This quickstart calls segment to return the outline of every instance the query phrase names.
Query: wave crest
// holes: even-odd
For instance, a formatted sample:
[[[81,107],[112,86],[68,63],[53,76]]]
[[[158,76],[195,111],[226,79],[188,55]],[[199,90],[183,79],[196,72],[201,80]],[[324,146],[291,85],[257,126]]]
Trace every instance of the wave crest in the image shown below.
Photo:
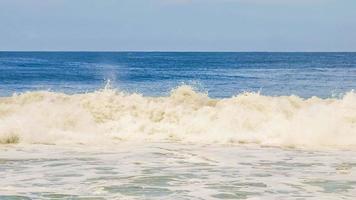
[[[209,98],[207,94],[196,92],[189,86],[183,86],[171,91],[171,96],[163,97],[145,97],[140,94],[128,94],[112,89],[106,89],[84,94],[77,94],[71,95],[53,92],[28,92],[23,94],[0,98],[0,143],[41,143],[60,144],[73,143],[100,144],[120,140],[177,140],[185,142],[218,143],[255,143],[263,145],[305,147],[321,147],[328,146],[346,148],[356,147],[356,96],[355,92],[349,92],[341,98],[322,99],[315,97],[304,99],[297,96],[282,96],[278,97],[264,96],[257,93],[243,93],[230,98],[220,99]]]

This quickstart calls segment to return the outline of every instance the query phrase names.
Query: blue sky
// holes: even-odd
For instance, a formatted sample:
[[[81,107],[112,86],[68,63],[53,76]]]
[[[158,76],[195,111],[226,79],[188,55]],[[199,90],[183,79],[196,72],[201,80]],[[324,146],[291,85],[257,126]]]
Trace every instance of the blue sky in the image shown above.
[[[0,0],[0,50],[39,50],[98,51],[130,51],[134,50],[147,51],[356,51],[356,0]]]

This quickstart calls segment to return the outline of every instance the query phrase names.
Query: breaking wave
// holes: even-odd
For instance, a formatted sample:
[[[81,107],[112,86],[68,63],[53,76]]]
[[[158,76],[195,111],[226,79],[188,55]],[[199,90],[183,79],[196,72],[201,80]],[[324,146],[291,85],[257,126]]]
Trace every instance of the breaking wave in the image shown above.
[[[188,86],[181,86],[172,91],[169,97],[146,97],[140,94],[129,94],[108,88],[90,93],[69,95],[61,93],[41,91],[37,92],[31,92],[0,98],[0,143],[24,143],[69,144],[77,143],[92,144],[102,144],[124,140],[162,141],[169,140],[198,143],[219,143],[223,144],[238,143],[256,143],[261,145],[299,147],[323,147],[356,148],[356,93],[350,92],[339,98],[322,99],[315,97],[304,99],[297,96],[282,96],[278,97],[264,96],[257,93],[243,93],[230,98],[220,99],[209,98],[206,94],[197,92]]]

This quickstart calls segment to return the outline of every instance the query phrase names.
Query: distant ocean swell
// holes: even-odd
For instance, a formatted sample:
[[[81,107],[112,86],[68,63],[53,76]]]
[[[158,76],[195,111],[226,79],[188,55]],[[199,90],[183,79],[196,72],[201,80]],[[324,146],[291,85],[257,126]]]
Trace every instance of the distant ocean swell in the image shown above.
[[[213,99],[202,93],[196,92],[189,86],[181,86],[171,91],[171,96],[163,97],[146,97],[139,94],[128,94],[112,89],[105,89],[90,93],[69,95],[61,93],[40,91],[41,92],[31,92],[0,98],[0,143],[84,144],[93,145],[99,145],[121,141],[163,141],[167,140],[198,143],[211,143],[226,144],[253,143],[263,145],[287,147],[317,147],[356,148],[356,93],[351,91],[340,98],[321,99],[316,97],[305,99],[295,96],[282,96],[278,97],[264,96],[257,93],[243,93],[230,98],[220,99]]]

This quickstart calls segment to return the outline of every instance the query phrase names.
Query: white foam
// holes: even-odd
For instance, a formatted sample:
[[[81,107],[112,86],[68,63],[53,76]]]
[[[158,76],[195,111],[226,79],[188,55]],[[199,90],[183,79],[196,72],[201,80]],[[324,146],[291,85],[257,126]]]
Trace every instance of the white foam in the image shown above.
[[[263,145],[306,147],[329,147],[352,148],[356,147],[356,93],[350,92],[340,98],[321,99],[316,97],[305,99],[295,96],[285,96],[275,97],[265,96],[255,93],[243,93],[231,98],[221,99],[213,99],[202,93],[196,92],[189,86],[181,86],[171,92],[169,97],[145,97],[139,94],[127,94],[111,89],[106,89],[90,93],[69,95],[55,92],[30,92],[10,97],[0,97],[0,142],[5,143],[17,142],[24,143],[39,143],[62,144],[84,143],[94,145],[100,145],[120,140],[148,140],[152,141],[169,140],[179,140],[184,142],[205,143],[255,143]]]

